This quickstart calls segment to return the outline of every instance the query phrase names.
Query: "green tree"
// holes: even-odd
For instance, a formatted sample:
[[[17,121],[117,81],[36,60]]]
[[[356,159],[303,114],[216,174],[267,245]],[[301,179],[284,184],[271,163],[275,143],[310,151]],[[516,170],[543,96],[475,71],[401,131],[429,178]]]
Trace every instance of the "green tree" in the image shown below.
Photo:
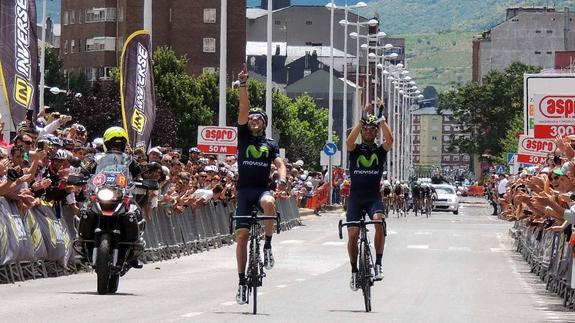
[[[57,87],[61,89],[67,88],[66,83],[66,78],[63,72],[63,60],[59,57],[57,49],[52,47],[46,47],[45,66],[45,85],[48,87]],[[44,90],[44,101],[45,105],[54,107],[58,106],[62,106],[66,98],[64,95],[53,94],[47,89]]]
[[[518,118],[522,118],[523,112],[523,73],[536,73],[540,71],[540,67],[530,66],[515,62],[502,72],[498,71],[491,71],[486,77],[482,85],[475,82],[471,82],[457,86],[453,89],[440,94],[438,112],[449,110],[453,112],[453,117],[462,127],[463,132],[468,133],[469,137],[451,138],[450,149],[458,148],[462,152],[472,155],[488,153],[493,156],[504,157],[507,148],[503,145],[502,140],[508,136],[510,130]]]
[[[156,87],[156,94],[168,107],[172,109],[175,116],[178,121],[177,138],[177,145],[183,147],[188,147],[196,143],[198,126],[213,124],[213,111],[214,93],[216,93],[215,97],[217,100],[217,86],[214,87],[214,75],[192,77],[186,73],[187,57],[177,57],[172,49],[165,47],[158,47],[154,53],[154,75]]]

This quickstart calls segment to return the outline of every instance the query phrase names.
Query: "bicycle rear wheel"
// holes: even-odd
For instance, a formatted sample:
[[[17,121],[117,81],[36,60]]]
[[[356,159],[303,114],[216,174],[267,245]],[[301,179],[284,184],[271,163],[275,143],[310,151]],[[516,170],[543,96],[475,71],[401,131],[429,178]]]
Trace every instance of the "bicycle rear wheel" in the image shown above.
[[[360,241],[359,256],[359,274],[361,281],[361,286],[363,294],[366,313],[371,311],[371,276],[370,272],[369,245],[364,241]]]
[[[257,292],[259,281],[259,266],[258,262],[259,258],[258,254],[259,252],[258,248],[257,237],[253,237],[250,246],[250,259],[249,263],[250,267],[250,274],[249,276],[251,283],[250,285],[253,299],[253,314],[257,314]]]

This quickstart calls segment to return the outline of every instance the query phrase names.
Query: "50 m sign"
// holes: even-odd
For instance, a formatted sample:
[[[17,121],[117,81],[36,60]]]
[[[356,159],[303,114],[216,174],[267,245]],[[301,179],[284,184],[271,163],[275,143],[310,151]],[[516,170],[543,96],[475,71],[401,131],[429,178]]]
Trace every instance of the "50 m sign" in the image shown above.
[[[200,126],[198,129],[198,149],[204,153],[213,154],[237,154],[237,128],[235,127]]]

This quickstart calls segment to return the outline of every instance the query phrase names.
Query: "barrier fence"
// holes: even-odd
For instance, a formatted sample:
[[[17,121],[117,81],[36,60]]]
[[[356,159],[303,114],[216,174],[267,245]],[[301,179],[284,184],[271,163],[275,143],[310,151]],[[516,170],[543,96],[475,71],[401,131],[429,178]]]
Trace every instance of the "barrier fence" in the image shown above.
[[[571,232],[552,232],[546,231],[540,226],[529,226],[518,221],[510,231],[511,236],[515,239],[516,252],[520,252],[531,267],[531,272],[539,276],[546,284],[546,289],[554,293],[563,298],[563,305],[571,309],[575,309],[575,283],[573,267],[574,249],[575,236],[570,240]]]
[[[485,195],[485,188],[482,186],[469,186],[468,191],[468,195],[471,196],[476,196],[480,197]]]
[[[329,184],[325,183],[314,192],[313,196],[306,201],[306,208],[317,210],[328,203],[329,195]]]
[[[0,283],[13,283],[17,281],[63,275],[91,269],[74,250],[72,245],[76,235],[76,229],[74,225],[74,214],[66,206],[62,209],[61,218],[57,218],[54,209],[47,205],[35,207],[24,212],[20,212],[15,202],[0,197]],[[162,261],[209,250],[233,243],[234,237],[230,230],[230,213],[235,211],[235,205],[219,201],[209,203],[195,210],[187,209],[182,213],[174,213],[171,208],[163,207],[156,208],[147,220],[144,236],[146,245],[143,262]],[[299,212],[293,199],[277,199],[276,207],[280,215],[280,224],[282,231],[300,225]]]

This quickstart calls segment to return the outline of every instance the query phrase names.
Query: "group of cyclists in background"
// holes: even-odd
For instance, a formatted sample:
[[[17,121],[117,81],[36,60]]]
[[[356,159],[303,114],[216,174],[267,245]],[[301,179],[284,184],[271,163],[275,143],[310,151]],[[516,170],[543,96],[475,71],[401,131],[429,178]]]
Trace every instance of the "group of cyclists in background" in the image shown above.
[[[392,184],[389,180],[384,180],[381,184],[380,194],[384,209],[384,214],[387,218],[391,214],[401,217],[406,217],[408,212],[412,210],[416,216],[425,214],[427,216],[431,215],[433,207],[433,201],[438,198],[435,189],[431,184],[418,181],[412,181],[410,186],[407,182],[396,181]]]

